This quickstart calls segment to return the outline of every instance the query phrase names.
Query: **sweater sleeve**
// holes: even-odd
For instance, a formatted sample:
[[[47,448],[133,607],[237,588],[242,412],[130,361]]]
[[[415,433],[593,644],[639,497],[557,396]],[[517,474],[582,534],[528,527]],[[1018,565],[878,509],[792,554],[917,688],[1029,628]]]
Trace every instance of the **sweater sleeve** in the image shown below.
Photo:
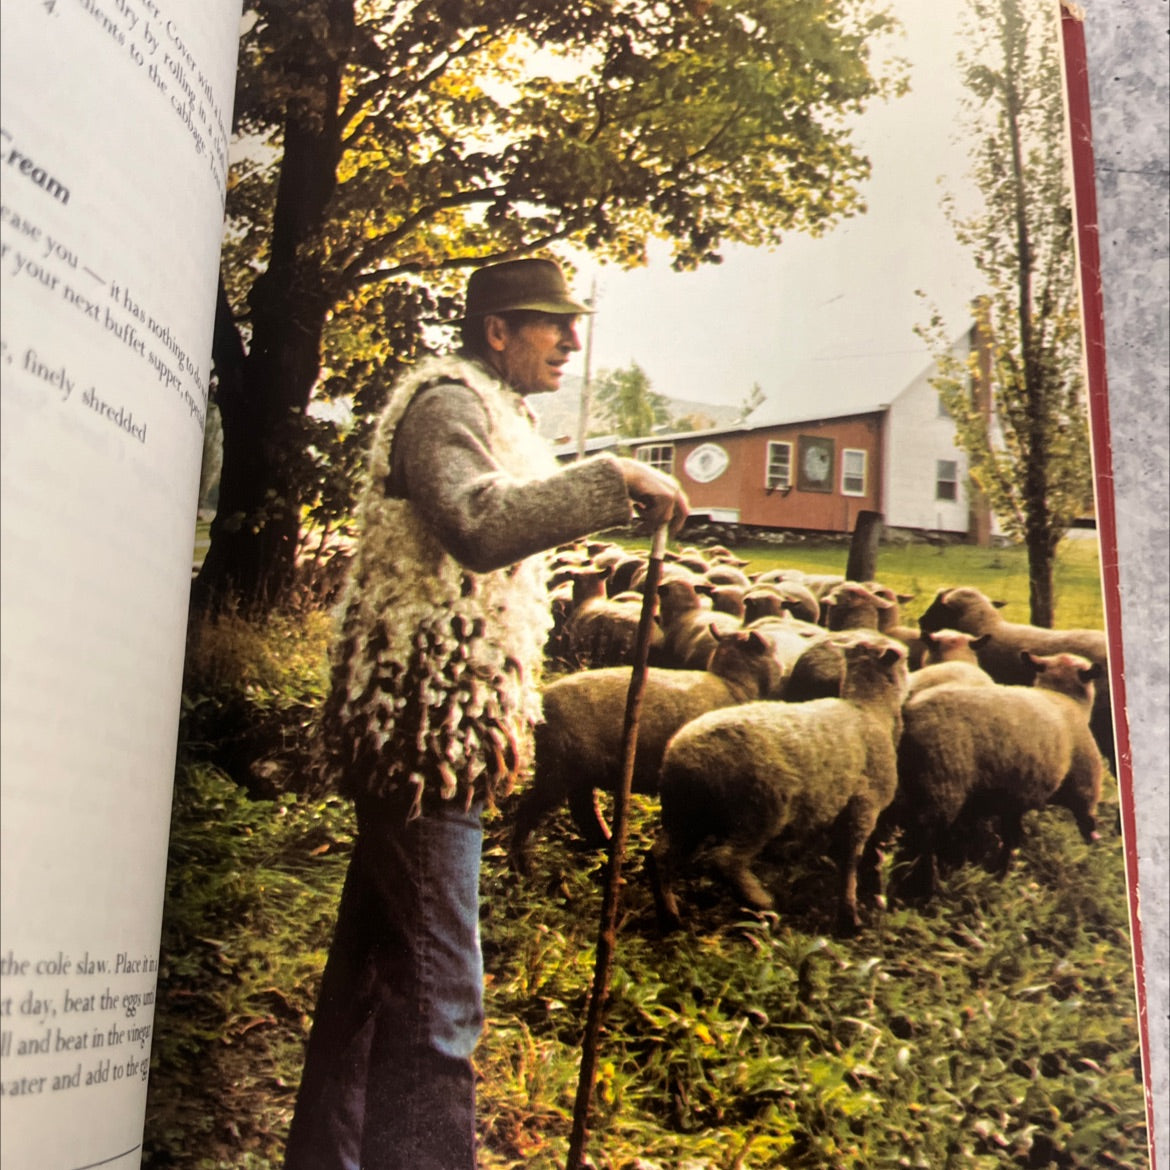
[[[479,398],[466,387],[448,384],[423,390],[411,404],[399,424],[394,443],[390,489],[409,498],[449,554],[473,572],[489,572],[600,529],[630,521],[631,507],[620,468],[612,457],[601,456],[563,466],[551,474],[524,478],[513,476],[502,467],[493,450],[487,414]]]

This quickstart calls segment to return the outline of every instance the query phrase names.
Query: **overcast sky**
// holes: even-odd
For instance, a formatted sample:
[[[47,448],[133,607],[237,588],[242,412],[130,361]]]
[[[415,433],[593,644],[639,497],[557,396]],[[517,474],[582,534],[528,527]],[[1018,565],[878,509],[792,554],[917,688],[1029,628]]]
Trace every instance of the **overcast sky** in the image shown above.
[[[926,366],[930,358],[912,330],[928,318],[929,305],[914,294],[920,288],[942,309],[956,334],[968,326],[966,307],[976,290],[970,257],[957,245],[939,206],[943,190],[960,191],[966,171],[966,150],[955,142],[958,102],[964,91],[957,76],[958,20],[964,5],[927,0],[891,0],[906,30],[890,47],[911,62],[910,95],[872,108],[860,122],[856,141],[872,161],[872,175],[863,191],[869,210],[818,240],[793,234],[776,250],[727,249],[724,263],[684,275],[670,272],[665,248],[654,252],[650,267],[629,272],[598,266],[582,256],[576,284],[579,295],[588,295],[593,277],[597,279],[598,311],[593,330],[592,372],[638,363],[649,375],[654,391],[684,399],[737,405],[758,382],[773,409],[784,412],[807,401],[832,401],[866,377],[901,388]],[[583,353],[571,371],[584,374]]]

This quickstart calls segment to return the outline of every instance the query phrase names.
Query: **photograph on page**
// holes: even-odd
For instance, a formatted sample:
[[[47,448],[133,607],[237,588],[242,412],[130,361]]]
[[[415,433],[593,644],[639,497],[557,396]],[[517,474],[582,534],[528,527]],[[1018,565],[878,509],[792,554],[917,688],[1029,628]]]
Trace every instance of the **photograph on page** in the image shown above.
[[[1085,291],[1084,142],[1070,131],[1072,69],[1084,39],[1075,12],[1016,0],[636,3],[614,7],[330,3],[244,11],[215,321],[143,1159],[144,1166],[1063,1167],[1149,1166],[1131,778],[1128,774],[1104,391],[1088,353],[1101,321]]]

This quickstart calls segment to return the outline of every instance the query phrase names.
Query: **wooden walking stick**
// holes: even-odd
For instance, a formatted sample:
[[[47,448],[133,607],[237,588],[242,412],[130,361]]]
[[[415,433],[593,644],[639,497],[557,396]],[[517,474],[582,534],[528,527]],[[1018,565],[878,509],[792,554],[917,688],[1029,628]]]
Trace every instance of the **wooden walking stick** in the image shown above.
[[[615,795],[608,863],[596,949],[594,977],[590,994],[566,1170],[583,1170],[590,1104],[595,1084],[600,1034],[615,954],[622,867],[628,836],[628,813],[642,700],[646,682],[648,657],[668,529],[664,523],[654,533],[645,583],[644,597],[637,634],[623,730],[621,779]]]

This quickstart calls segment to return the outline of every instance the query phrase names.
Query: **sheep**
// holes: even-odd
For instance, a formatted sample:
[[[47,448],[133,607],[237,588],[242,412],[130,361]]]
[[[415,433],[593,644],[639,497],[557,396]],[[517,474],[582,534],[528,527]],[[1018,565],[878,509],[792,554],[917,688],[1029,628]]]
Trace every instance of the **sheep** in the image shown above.
[[[730,614],[743,621],[745,611],[744,602],[745,588],[730,584],[716,584],[705,582],[696,586],[696,591],[701,595],[709,598],[713,612]]]
[[[924,648],[924,665],[935,664],[956,661],[978,664],[977,651],[990,640],[990,635],[975,636],[954,630],[926,631],[922,637]]]
[[[765,616],[774,616],[786,611],[801,620],[816,624],[820,619],[820,605],[816,598],[806,586],[794,581],[756,583],[744,594],[745,624]]]
[[[746,589],[753,583],[739,567],[726,562],[719,561],[712,564],[703,575],[707,581],[714,585],[732,585]]]
[[[790,581],[803,583],[806,575],[802,570],[791,568],[778,568],[762,571],[751,576],[755,584],[772,584]]]
[[[535,779],[520,801],[511,843],[512,865],[521,872],[527,869],[527,839],[551,809],[568,799],[576,824],[589,845],[600,846],[608,839],[608,831],[597,810],[595,789],[615,789],[620,778],[624,716],[631,675],[630,668],[607,668],[568,675],[546,686],[543,696],[544,721],[535,728]],[[667,740],[686,722],[707,710],[755,699],[775,699],[782,685],[782,672],[767,636],[760,632],[740,631],[720,637],[708,671],[689,671],[649,668],[643,695],[633,778],[634,789],[651,794],[657,791],[657,774]]]
[[[903,642],[908,648],[908,665],[911,671],[915,671],[923,664],[926,646],[921,632],[917,627],[902,625],[901,606],[914,599],[914,594],[897,593],[894,589],[875,581],[868,581],[863,583],[876,595],[890,602],[889,607],[880,609],[877,614],[877,627],[881,633]]]
[[[941,588],[919,621],[923,633],[948,628],[978,636],[989,633],[991,639],[977,651],[979,664],[996,682],[1007,685],[1029,685],[1031,677],[1021,658],[1021,652],[1027,650],[1034,654],[1050,655],[1063,652],[1080,655],[1102,668],[1090,725],[1095,739],[1111,768],[1115,766],[1115,752],[1108,675],[1108,654],[1105,634],[1098,629],[1050,629],[1005,621],[998,611],[1005,603],[992,600],[975,587]]]
[[[858,871],[862,855],[880,813],[894,798],[897,780],[895,747],[901,728],[901,708],[907,684],[906,651],[900,644],[875,633],[844,648],[846,668],[842,697],[803,704],[753,702],[710,712],[686,724],[667,745],[660,778],[662,828],[651,851],[651,871],[660,920],[665,930],[678,926],[681,918],[673,888],[678,867],[701,851],[750,907],[767,911],[775,902],[751,867],[762,849],[786,829],[803,836],[830,825],[841,832],[838,925],[845,934],[856,931],[861,923],[857,902]]]
[[[573,585],[572,608],[564,622],[562,643],[567,659],[576,666],[589,668],[619,665],[631,662],[640,618],[640,605],[611,600],[605,595],[608,570],[584,569],[577,572]],[[656,626],[652,634],[651,650],[662,635]]]
[[[843,575],[829,574],[814,574],[804,573],[798,580],[812,591],[817,598],[822,601],[828,594],[841,585],[846,583],[846,579]]]
[[[937,663],[931,663],[911,672],[907,700],[907,704],[927,691],[940,686],[997,686],[993,679],[976,664],[962,661],[948,661]]]
[[[664,581],[659,587],[659,621],[662,633],[662,645],[652,661],[657,665],[679,669],[704,670],[716,647],[715,630],[724,633],[740,628],[740,620],[733,615],[718,613],[705,605],[694,584],[688,580],[677,578]]]
[[[669,560],[664,562],[661,568],[661,581],[684,580],[697,587],[704,582],[705,578],[682,565]],[[637,568],[633,574],[628,587],[639,592],[644,592],[645,581],[649,571],[648,562],[644,562]]]
[[[863,641],[876,632],[870,629],[859,629],[829,632],[822,630],[822,637],[810,641],[790,669],[784,691],[784,700],[791,703],[803,703],[819,699],[840,697],[844,677],[845,665],[844,647],[859,640]]]
[[[812,645],[829,637],[826,631],[815,625],[795,618],[785,610],[777,616],[767,615],[745,624],[744,628],[758,630],[766,635],[772,643],[774,656],[781,663],[785,677],[783,697],[787,699],[791,676],[797,664]],[[833,693],[834,697],[839,693],[839,682]]]
[[[989,636],[976,637],[953,630],[943,630],[925,634],[921,640],[926,662],[911,673],[908,703],[921,692],[938,685],[972,685],[977,686],[996,685],[993,679],[978,666],[977,650],[989,641]]]
[[[632,589],[635,576],[644,573],[647,562],[647,558],[637,555],[628,555],[620,560],[613,566],[607,588],[611,597]]]
[[[819,599],[827,628],[834,631],[864,628],[878,629],[881,613],[896,604],[859,582],[844,581]]]
[[[905,705],[903,734],[898,749],[899,790],[890,820],[905,829],[899,859],[906,872],[900,884],[905,896],[929,898],[936,888],[939,857],[960,851],[974,821],[991,817],[999,820],[1001,844],[996,870],[1003,877],[1022,838],[1023,812],[1053,803],[1070,809],[1086,844],[1097,840],[1096,817],[1104,766],[1088,726],[1097,678],[1102,674],[1101,666],[1073,653],[1041,656],[1021,652],[1021,665],[1034,675],[1033,686],[938,687],[923,693]]]

